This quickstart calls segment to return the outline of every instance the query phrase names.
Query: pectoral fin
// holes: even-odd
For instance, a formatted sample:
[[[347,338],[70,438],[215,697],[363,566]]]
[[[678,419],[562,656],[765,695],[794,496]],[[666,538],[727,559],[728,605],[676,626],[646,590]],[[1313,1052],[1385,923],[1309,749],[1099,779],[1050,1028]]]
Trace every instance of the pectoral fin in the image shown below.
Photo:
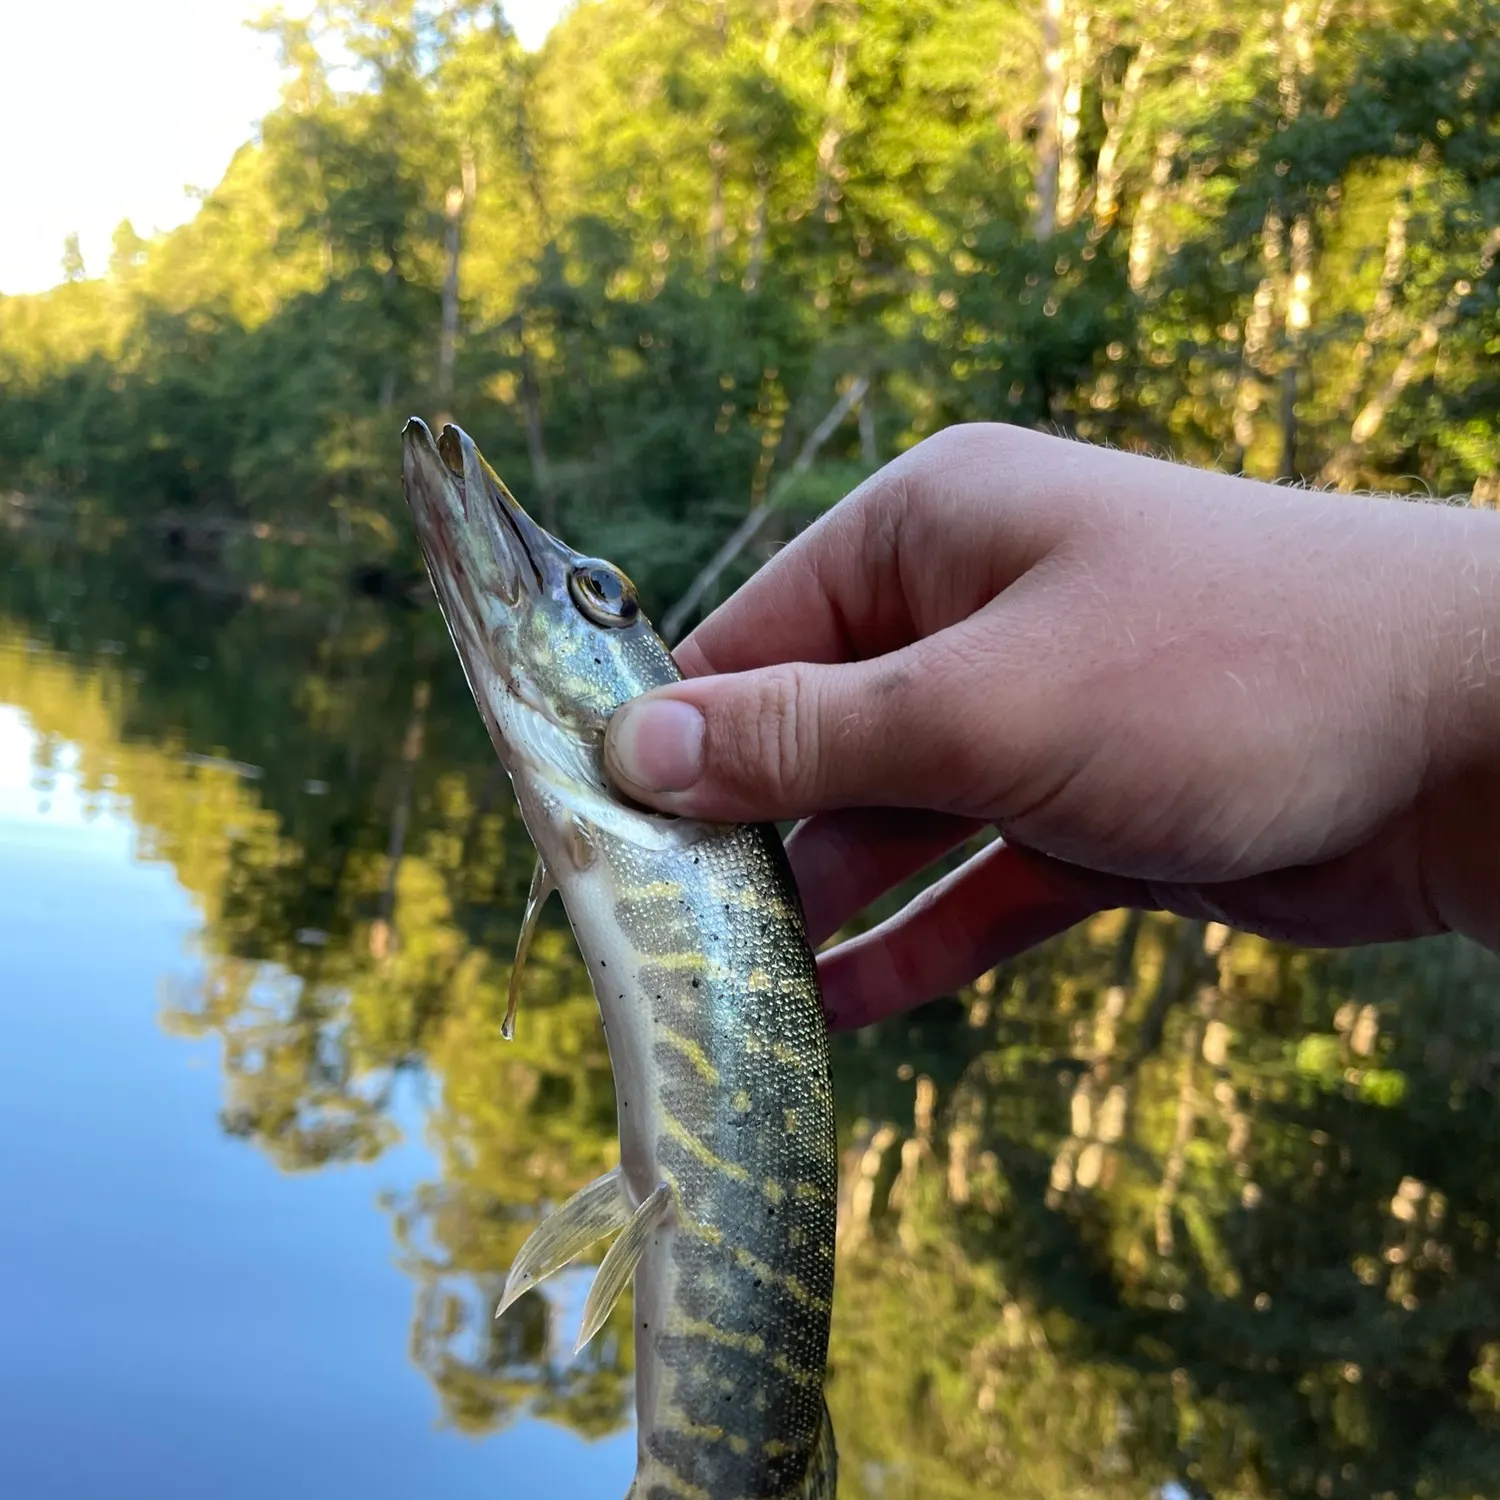
[[[631,1224],[631,1212],[618,1167],[581,1189],[539,1224],[523,1246],[511,1268],[495,1316],[499,1317],[517,1298],[566,1265],[600,1239]]]
[[[575,1351],[581,1350],[603,1326],[619,1297],[632,1278],[650,1235],[663,1219],[671,1204],[671,1189],[662,1183],[641,1205],[604,1257],[587,1299]]]
[[[513,1039],[521,976],[538,923],[541,910],[548,898],[557,888],[540,855],[535,867],[524,913],[522,926],[509,980],[507,1009],[501,1027],[501,1035],[506,1040]]]

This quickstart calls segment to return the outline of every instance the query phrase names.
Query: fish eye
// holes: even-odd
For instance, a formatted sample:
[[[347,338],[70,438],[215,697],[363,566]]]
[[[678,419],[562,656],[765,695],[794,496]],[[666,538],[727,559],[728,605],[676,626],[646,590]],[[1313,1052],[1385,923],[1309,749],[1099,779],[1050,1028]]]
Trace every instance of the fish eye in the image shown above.
[[[639,615],[639,603],[634,586],[626,576],[611,564],[598,560],[587,560],[576,565],[569,576],[569,590],[574,603],[590,621],[604,627],[619,628],[633,624]]]

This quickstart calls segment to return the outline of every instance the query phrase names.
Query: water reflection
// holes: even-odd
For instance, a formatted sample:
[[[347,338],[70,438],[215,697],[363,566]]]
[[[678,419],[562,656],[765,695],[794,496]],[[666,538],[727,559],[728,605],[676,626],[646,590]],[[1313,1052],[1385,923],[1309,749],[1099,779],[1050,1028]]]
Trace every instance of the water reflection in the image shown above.
[[[79,784],[84,752],[63,738],[39,739],[14,709],[0,707],[0,1227],[0,1441],[6,1497],[261,1500],[266,1496],[488,1496],[550,1492],[619,1500],[632,1462],[628,1435],[599,1446],[555,1426],[528,1423],[482,1446],[456,1438],[406,1349],[411,1284],[393,1258],[378,1195],[407,1196],[437,1172],[411,1086],[390,1097],[391,1144],[377,1163],[290,1178],[262,1153],[223,1136],[214,1120],[222,1085],[217,1044],[169,1038],[155,1024],[161,993],[193,993],[201,968],[191,949],[200,916],[169,865],[134,859],[142,831]],[[20,679],[10,650],[0,650],[9,687]],[[31,674],[58,666],[33,655]],[[264,967],[263,983],[276,989],[275,966]]]
[[[1500,1470],[1500,1281],[1496,1272],[1500,964],[1462,943],[1432,943],[1338,958],[1295,953],[1200,925],[1110,915],[922,1016],[837,1043],[844,1149],[840,1261],[830,1390],[851,1500],[990,1496],[1488,1495]],[[128,807],[137,855],[166,864],[196,909],[195,965],[125,929],[111,937],[139,973],[180,973],[155,1012],[181,1047],[212,1059],[215,1098],[195,1097],[196,1118],[301,1182],[302,1204],[334,1202],[353,1164],[381,1176],[382,1244],[341,1242],[315,1273],[320,1289],[392,1254],[409,1290],[402,1348],[426,1377],[449,1427],[474,1435],[546,1433],[624,1434],[632,1400],[627,1306],[580,1359],[569,1356],[581,1278],[490,1318],[506,1267],[540,1212],[615,1160],[609,1065],[583,970],[556,916],[535,945],[516,1043],[497,1035],[531,854],[436,617],[349,599],[323,605],[216,597],[86,553],[28,552],[22,537],[0,563],[0,701],[20,707],[38,735],[36,775],[67,783],[107,821]],[[580,1450],[578,1495],[623,1493],[628,1439]],[[116,1148],[107,1112],[77,1120],[102,1164]],[[0,962],[0,989],[23,994],[20,1034],[37,1020],[10,951]],[[100,898],[62,891],[76,933],[90,929]],[[165,1147],[131,1162],[149,1183],[180,1169]],[[25,1164],[36,1147],[12,1119],[0,1146]],[[179,1221],[142,1219],[166,1258]],[[188,1303],[165,1303],[173,1320],[199,1316]]]

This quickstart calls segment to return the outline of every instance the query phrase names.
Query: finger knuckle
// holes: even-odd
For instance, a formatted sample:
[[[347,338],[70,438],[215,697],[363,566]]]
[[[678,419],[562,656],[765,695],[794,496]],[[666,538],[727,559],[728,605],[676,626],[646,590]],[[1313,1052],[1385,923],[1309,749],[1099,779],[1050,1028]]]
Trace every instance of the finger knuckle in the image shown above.
[[[1008,459],[1015,456],[1019,444],[1025,441],[1025,433],[1004,423],[974,422],[953,425],[933,434],[909,452],[914,474],[945,475],[974,465],[987,472],[1006,472]],[[940,498],[948,490],[947,486],[937,485],[934,498]]]
[[[951,426],[931,435],[884,468],[859,495],[865,532],[878,540],[888,535],[899,539],[914,513],[946,517],[972,510],[974,495],[994,485],[997,475],[1011,479],[1018,469],[1024,469],[1026,433],[1001,423],[968,423]]]
[[[765,777],[771,786],[785,798],[793,798],[800,789],[814,747],[812,717],[808,711],[806,679],[793,670],[774,673],[765,686],[762,698],[760,729],[760,757]]]
[[[759,803],[768,798],[780,802],[795,795],[802,777],[809,732],[805,723],[804,692],[799,675],[789,668],[760,673],[753,689],[743,701],[741,713],[724,726],[723,737],[717,749],[721,775],[728,784]]]

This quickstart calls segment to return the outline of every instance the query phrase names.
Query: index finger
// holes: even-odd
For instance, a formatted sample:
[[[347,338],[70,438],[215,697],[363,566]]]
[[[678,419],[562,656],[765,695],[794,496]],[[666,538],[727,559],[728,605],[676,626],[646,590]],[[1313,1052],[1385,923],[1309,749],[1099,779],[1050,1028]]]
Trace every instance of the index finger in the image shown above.
[[[1068,497],[1083,494],[1097,485],[1098,454],[1071,442],[998,424],[974,424],[940,432],[884,467],[789,544],[688,636],[673,653],[686,676],[736,672],[789,662],[836,663],[882,656],[968,617],[1057,546],[1067,528]]]

